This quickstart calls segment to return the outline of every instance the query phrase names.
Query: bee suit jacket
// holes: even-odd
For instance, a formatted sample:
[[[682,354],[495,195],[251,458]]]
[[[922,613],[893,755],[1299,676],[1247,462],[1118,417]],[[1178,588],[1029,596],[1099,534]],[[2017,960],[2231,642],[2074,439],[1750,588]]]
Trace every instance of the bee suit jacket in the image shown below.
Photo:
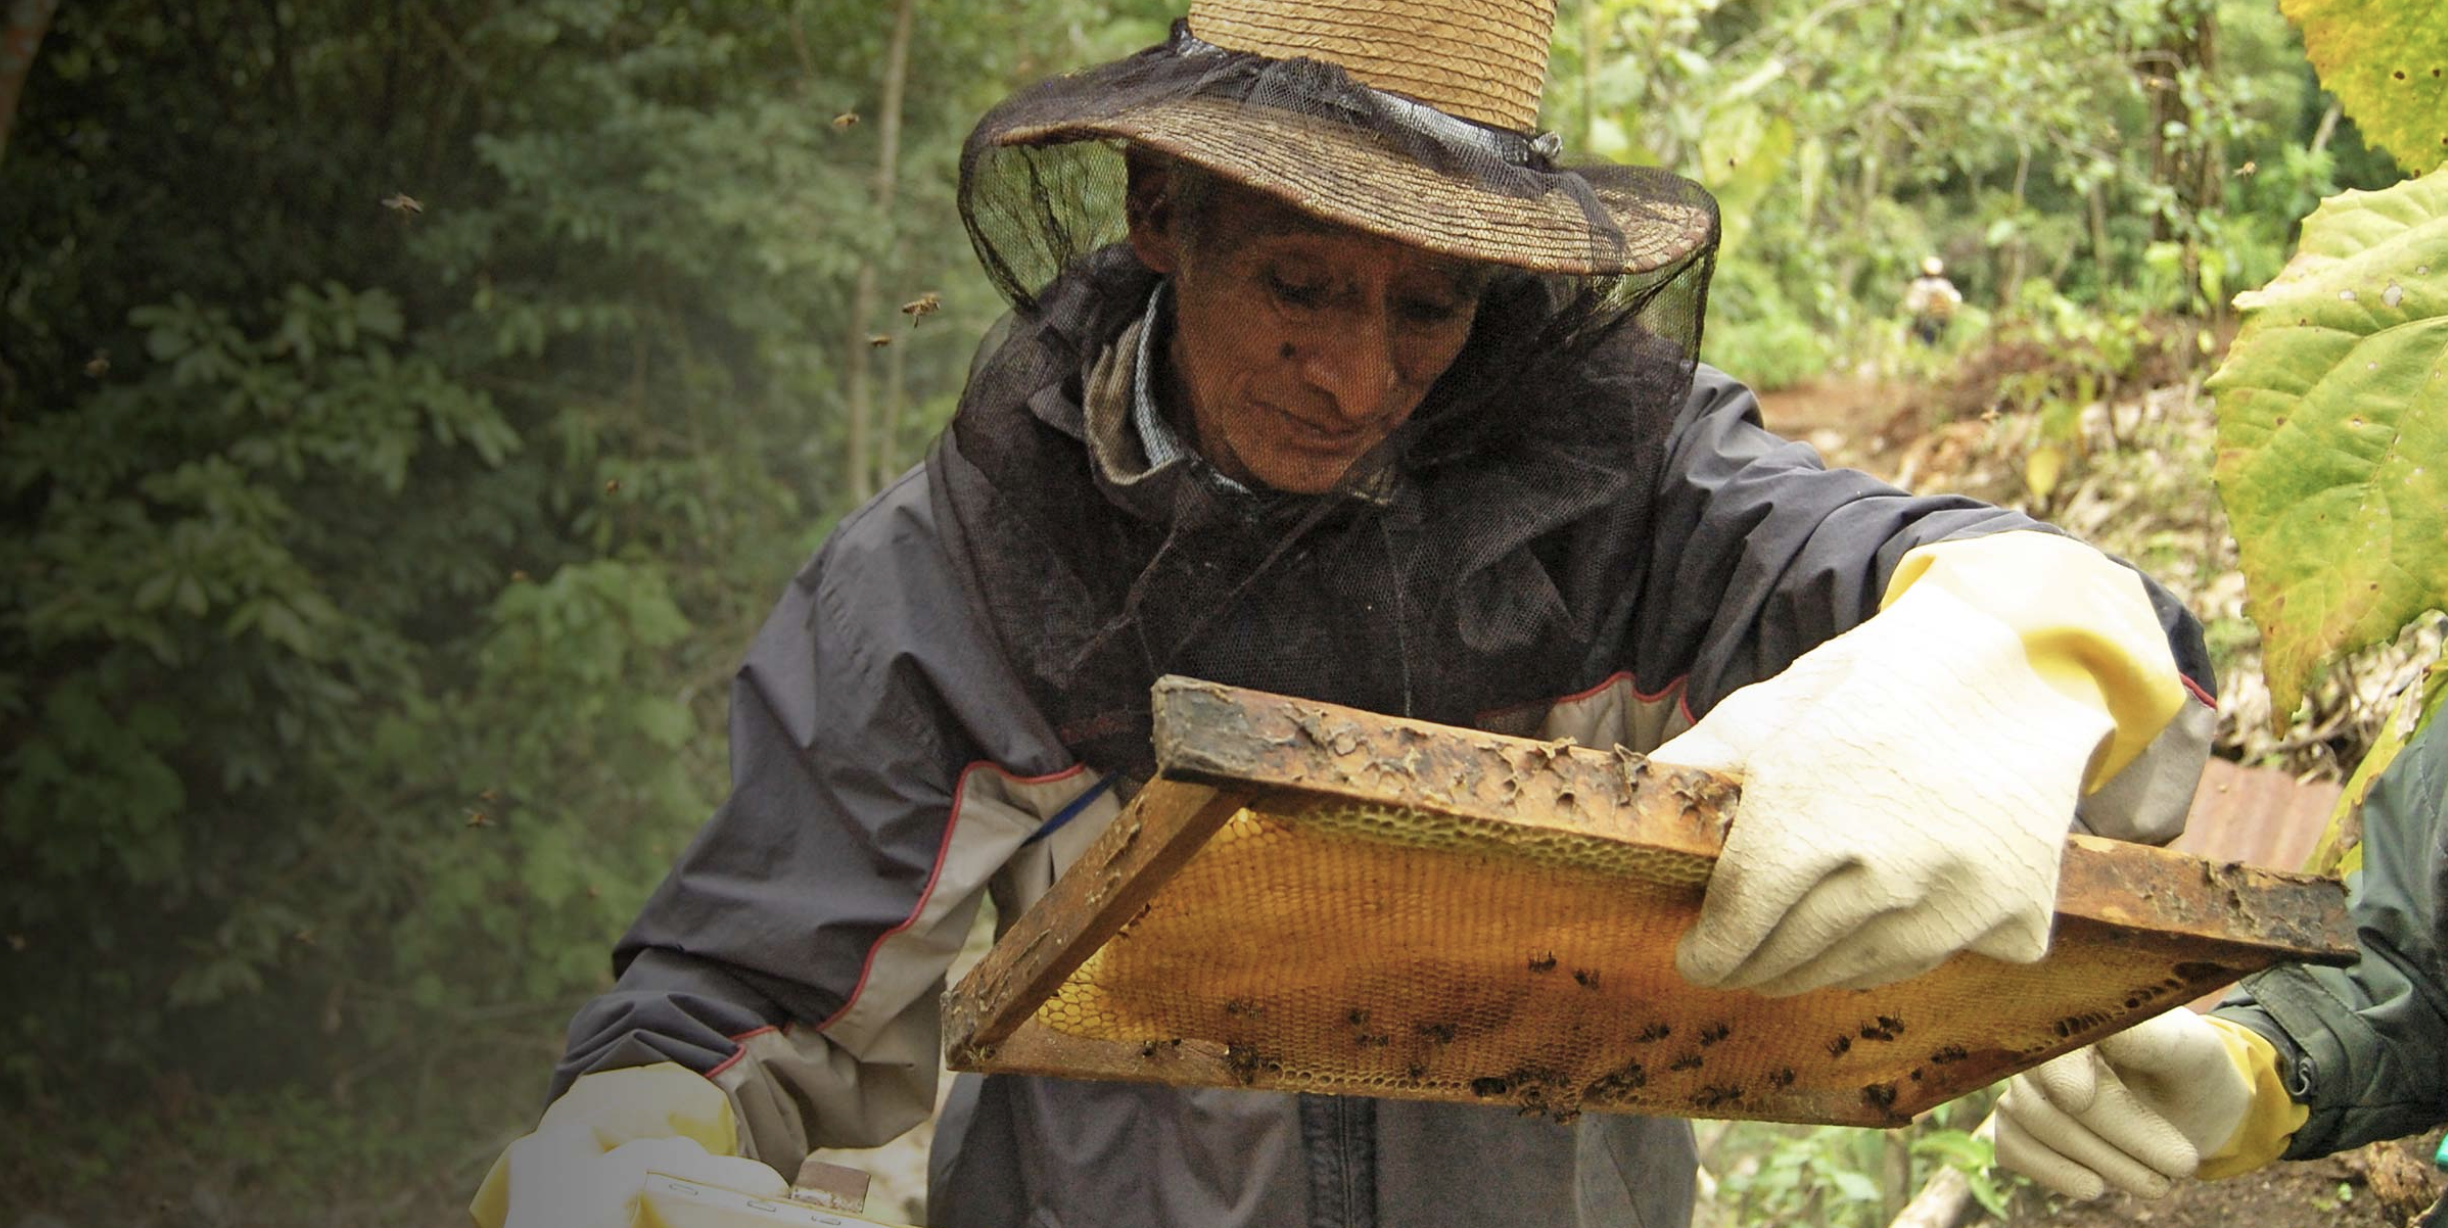
[[[1499,431],[1464,463],[1398,475],[1342,511],[1298,521],[1320,544],[1285,550],[1286,522],[1265,496],[1236,493],[1192,456],[1149,468],[1122,428],[1131,346],[1154,282],[1124,254],[1110,249],[1054,285],[980,350],[958,417],[925,462],[843,522],[785,591],[735,680],[731,709],[732,788],[617,947],[618,983],[575,1018],[554,1090],[591,1071],[672,1060],[703,1073],[730,1095],[749,1152],[788,1173],[808,1148],[873,1146],[913,1127],[935,1107],[943,975],[989,895],[1006,921],[1020,915],[1115,814],[1145,770],[1147,683],[1164,671],[1496,730],[1648,751],[1722,698],[1872,614],[1901,555],[1921,544],[2041,527],[2023,516],[1957,497],[1912,497],[1765,432],[1750,392],[1707,367],[1656,405],[1606,408],[1639,392],[1646,353],[1627,331],[1539,380],[1498,380],[1483,411],[1550,428]],[[1569,1125],[1490,1107],[964,1074],[937,1124],[927,1218],[950,1228],[1687,1224],[1696,1165],[1689,1126],[1678,1120],[1590,1114]],[[2191,701],[2142,756],[2086,802],[2080,821],[2101,834],[2158,841],[2176,833],[2215,720],[2208,704]],[[2199,697],[2210,684],[2196,623],[2153,586],[2168,646]],[[1588,412],[1649,413],[1635,433],[1572,429]],[[1135,598],[1143,621],[1113,635],[1112,611]],[[1202,628],[1185,649],[1159,650],[1183,626]],[[1435,584],[1407,587],[1412,570],[1442,568]],[[1636,457],[1593,456],[1595,437]]]

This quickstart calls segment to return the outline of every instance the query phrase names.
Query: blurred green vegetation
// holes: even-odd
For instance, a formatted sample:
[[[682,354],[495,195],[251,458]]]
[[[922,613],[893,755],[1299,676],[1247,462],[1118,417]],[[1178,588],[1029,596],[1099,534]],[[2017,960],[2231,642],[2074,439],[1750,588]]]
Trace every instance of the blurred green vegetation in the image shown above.
[[[724,684],[770,599],[838,516],[915,458],[952,408],[973,345],[1001,307],[975,269],[951,199],[960,136],[1014,85],[1156,42],[1177,6],[1152,0],[830,3],[88,1],[60,6],[38,46],[0,163],[0,702],[0,851],[10,882],[0,906],[0,1181],[26,1207],[85,1207],[199,1182],[265,1199],[249,1222],[383,1223],[459,1198],[534,1109],[567,1012],[607,979],[607,947],[722,789]],[[2318,197],[2398,177],[2328,105],[2274,3],[2223,0],[1563,0],[1546,117],[1577,155],[1664,162],[1712,186],[1727,219],[1707,357],[1767,385],[1900,348],[1895,300],[1923,256],[1941,254],[1971,302],[1950,345],[1972,345],[1987,320],[2077,353],[2022,390],[2043,413],[2129,375],[2135,320],[2178,317],[2213,335],[2228,294],[2274,274]],[[1784,1208],[1774,1163],[1742,1195]],[[919,320],[897,308],[932,292],[942,310]]]

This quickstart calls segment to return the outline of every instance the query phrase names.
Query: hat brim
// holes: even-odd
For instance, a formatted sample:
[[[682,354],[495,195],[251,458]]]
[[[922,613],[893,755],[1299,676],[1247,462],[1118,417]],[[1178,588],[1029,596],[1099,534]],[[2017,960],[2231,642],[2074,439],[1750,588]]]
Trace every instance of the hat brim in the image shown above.
[[[1515,196],[1443,173],[1351,130],[1306,122],[1297,114],[1216,99],[1197,97],[1156,102],[1107,116],[1013,128],[998,135],[995,144],[1024,147],[1112,137],[1184,159],[1320,217],[1416,247],[1461,258],[1560,274],[1607,276],[1646,274],[1675,265],[1716,240],[1719,223],[1714,199],[1696,183],[1652,168],[1611,167],[1585,180],[1621,239],[1596,228],[1575,193],[1558,188],[1533,196]]]

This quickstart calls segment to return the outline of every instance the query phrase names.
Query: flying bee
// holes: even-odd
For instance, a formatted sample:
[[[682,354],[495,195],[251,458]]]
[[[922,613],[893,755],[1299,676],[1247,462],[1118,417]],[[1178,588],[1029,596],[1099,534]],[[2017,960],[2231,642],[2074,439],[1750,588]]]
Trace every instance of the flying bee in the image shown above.
[[[420,215],[424,210],[423,204],[415,198],[405,193],[396,193],[382,199],[380,203],[383,207],[403,216]]]
[[[941,304],[939,292],[930,291],[901,306],[900,311],[904,314],[909,315],[913,326],[922,319],[936,312]]]
[[[866,339],[871,348],[883,348],[889,346],[892,340],[888,334],[870,334]]]
[[[846,111],[837,115],[830,121],[833,128],[838,131],[846,131],[858,125],[860,118],[855,111]]]
[[[111,368],[108,349],[97,349],[93,355],[83,366],[84,373],[91,378],[99,379],[106,375]]]

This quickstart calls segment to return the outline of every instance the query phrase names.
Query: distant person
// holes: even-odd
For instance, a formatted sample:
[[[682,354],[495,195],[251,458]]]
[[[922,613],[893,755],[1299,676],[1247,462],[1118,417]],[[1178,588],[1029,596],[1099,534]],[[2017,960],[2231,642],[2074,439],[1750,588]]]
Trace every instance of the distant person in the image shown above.
[[[1944,262],[1935,255],[1922,260],[1921,273],[1909,283],[1902,305],[1910,317],[1912,335],[1921,345],[1934,347],[1945,333],[1956,309],[1963,301],[1963,296],[1944,274]]]
[[[2434,721],[2382,774],[2361,809],[2363,866],[2350,906],[2360,958],[2347,969],[2283,965],[2250,978],[2206,1018],[2180,1008],[2015,1078],[2000,1103],[1996,1150],[1998,1162],[2068,1196],[2089,1198],[2111,1186],[2147,1198],[2166,1194],[2177,1179],[2236,1176],[2278,1159],[2309,1159],[2448,1123],[2448,853],[2448,721]],[[2448,1210],[2435,1205],[2419,1224],[2448,1226]]]

